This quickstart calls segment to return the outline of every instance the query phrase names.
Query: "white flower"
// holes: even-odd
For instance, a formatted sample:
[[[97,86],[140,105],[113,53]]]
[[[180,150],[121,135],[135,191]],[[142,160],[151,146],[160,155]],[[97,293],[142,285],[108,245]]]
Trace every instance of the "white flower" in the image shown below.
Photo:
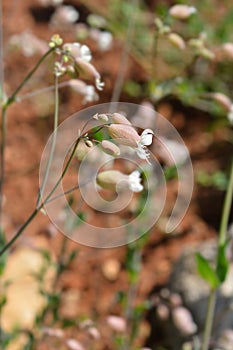
[[[140,137],[140,139],[137,144],[136,152],[139,157],[139,158],[144,159],[150,164],[149,160],[148,159],[150,154],[146,147],[147,146],[151,145],[152,143],[154,132],[150,129],[145,129],[142,133]]]
[[[141,182],[140,173],[138,170],[134,170],[129,176],[128,174],[128,178],[129,188],[134,192],[141,192],[143,189],[143,184],[142,186],[140,182]]]

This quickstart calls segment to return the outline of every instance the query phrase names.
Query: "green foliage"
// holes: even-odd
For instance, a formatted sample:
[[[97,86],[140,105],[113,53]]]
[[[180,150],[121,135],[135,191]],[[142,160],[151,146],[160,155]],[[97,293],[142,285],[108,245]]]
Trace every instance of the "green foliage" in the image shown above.
[[[204,171],[199,171],[197,174],[196,179],[197,183],[205,187],[214,187],[220,190],[226,190],[228,183],[228,178],[226,174],[222,171],[217,171],[212,174],[210,174]]]
[[[226,250],[228,243],[227,241],[224,245],[220,245],[218,249],[217,261],[216,272],[217,275],[221,283],[222,283],[225,281],[227,274],[229,266],[229,262],[226,255]]]
[[[203,257],[200,253],[196,253],[195,256],[196,258],[197,270],[200,276],[208,283],[211,288],[211,289],[215,290],[220,284],[220,281],[218,276],[216,272],[211,266],[207,259]]]

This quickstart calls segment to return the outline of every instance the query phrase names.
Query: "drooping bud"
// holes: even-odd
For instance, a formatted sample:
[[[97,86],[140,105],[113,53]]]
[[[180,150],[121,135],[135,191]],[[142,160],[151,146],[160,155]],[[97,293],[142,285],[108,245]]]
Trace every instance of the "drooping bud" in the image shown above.
[[[112,115],[112,119],[115,124],[118,124],[131,125],[130,121],[123,115],[119,113],[113,113]]]
[[[119,171],[115,170],[108,170],[106,171],[100,172],[97,176],[96,181],[99,186],[105,189],[107,189],[115,191],[118,184],[118,190],[121,181],[121,187],[127,188],[126,183],[126,177],[128,177]],[[124,185],[123,183],[124,181]]]
[[[193,14],[197,12],[196,8],[192,6],[178,4],[173,6],[172,6],[169,11],[169,14],[173,17],[177,19],[179,19],[184,20],[188,18]]]
[[[96,180],[98,185],[103,188],[105,189],[116,190],[120,190],[120,191],[124,190],[129,189],[133,192],[140,192],[143,190],[143,186],[141,184],[140,172],[136,170],[129,175],[126,175],[116,170],[109,170],[101,172],[100,172],[97,176]]]
[[[176,47],[182,50],[184,50],[186,46],[185,42],[181,36],[176,33],[170,33],[168,36],[169,41]]]
[[[90,148],[93,147],[93,144],[91,140],[86,140],[84,141],[86,145],[86,146]]]
[[[101,142],[101,146],[104,152],[110,155],[115,156],[119,156],[120,154],[120,148],[115,144],[114,143],[107,140],[104,140]]]
[[[116,140],[121,144],[126,145],[132,147],[137,147],[138,142],[140,141],[140,137],[134,128],[128,125],[116,124],[112,124],[106,128],[108,128],[109,135],[114,139],[118,139]]]
[[[213,93],[210,93],[206,95],[212,98],[219,103],[228,111],[230,110],[231,106],[232,103],[230,98],[224,94],[222,93],[217,92]]]

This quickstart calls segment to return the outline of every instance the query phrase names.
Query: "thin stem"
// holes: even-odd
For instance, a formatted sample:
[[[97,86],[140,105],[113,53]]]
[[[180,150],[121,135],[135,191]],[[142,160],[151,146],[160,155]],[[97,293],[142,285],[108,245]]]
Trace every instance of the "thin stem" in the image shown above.
[[[205,327],[204,332],[203,341],[202,345],[201,350],[208,350],[209,348],[210,339],[212,328],[214,317],[214,313],[216,301],[216,290],[211,290],[209,295],[208,304],[207,314],[205,323]]]
[[[233,193],[233,159],[231,165],[230,176],[227,191],[225,198],[222,216],[220,227],[219,240],[219,245],[223,245],[226,241],[227,228],[228,224],[231,207],[232,203]]]
[[[1,227],[2,217],[3,197],[3,187],[4,183],[5,165],[5,155],[6,137],[6,108],[2,108],[2,114],[1,133],[2,138],[1,140],[0,155],[1,159],[0,164],[0,225]]]
[[[41,206],[35,209],[25,222],[20,228],[15,235],[5,246],[0,252],[0,256],[6,252],[16,240],[17,240],[24,230],[34,218],[38,213],[41,208],[42,208],[42,204]]]
[[[227,227],[229,219],[230,211],[232,203],[233,191],[233,161],[232,161],[229,181],[227,190],[224,202],[221,221],[220,228],[219,238],[218,243],[218,248],[225,244],[227,237]],[[216,289],[212,290],[211,291],[209,297],[208,307],[206,319],[202,345],[201,350],[208,350],[212,329],[213,322],[214,318],[214,312],[216,301]]]
[[[46,168],[44,177],[42,183],[41,188],[39,189],[37,201],[36,206],[38,206],[40,204],[41,198],[43,194],[47,181],[49,174],[52,162],[54,155],[55,148],[56,144],[57,136],[58,120],[59,110],[59,99],[58,82],[58,78],[55,74],[55,85],[54,83],[55,89],[55,101],[54,120],[54,124],[51,148],[48,161]]]
[[[24,230],[30,223],[38,213],[48,201],[51,197],[64,177],[75,154],[75,152],[79,143],[80,139],[80,136],[76,141],[73,149],[65,167],[60,177],[54,187],[51,191],[47,196],[45,200],[36,208],[26,221],[20,228],[15,235],[6,245],[0,252],[0,256],[8,249],[10,248],[12,244],[16,241],[23,232]]]
[[[12,103],[15,101],[16,97],[19,92],[29,80],[33,75],[42,63],[47,57],[50,53],[54,51],[54,48],[51,48],[42,56],[34,67],[23,80],[19,85],[8,99],[6,103],[7,108],[11,103]]]
[[[49,92],[55,89],[55,86],[53,85],[40,89],[36,90],[32,92],[28,93],[18,96],[18,97],[17,101],[20,102],[24,100],[35,96],[41,94],[48,92]],[[60,88],[64,87],[69,86],[70,81],[65,81],[58,84],[59,89]]]
[[[7,111],[8,107],[15,101],[16,97],[19,92],[32,76],[42,63],[45,59],[54,49],[50,49],[42,56],[34,67],[28,74],[11,95],[2,106],[2,113],[1,134],[0,158],[1,157],[0,163],[1,167],[0,172],[0,225],[1,223],[2,209],[3,195],[3,191],[5,172],[5,156],[6,134]],[[0,84],[3,84],[2,80]],[[2,54],[2,49],[1,51],[1,56]]]

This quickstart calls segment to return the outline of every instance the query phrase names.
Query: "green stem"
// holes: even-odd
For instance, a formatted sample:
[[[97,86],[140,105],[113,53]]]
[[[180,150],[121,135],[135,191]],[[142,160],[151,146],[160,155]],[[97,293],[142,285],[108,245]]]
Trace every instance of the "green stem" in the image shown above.
[[[227,227],[229,219],[232,202],[233,194],[233,161],[232,161],[228,186],[224,202],[221,221],[220,228],[218,244],[218,248],[225,244],[227,237]],[[213,322],[214,318],[214,312],[216,301],[216,293],[217,289],[213,289],[215,290],[211,290],[209,297],[208,307],[206,319],[202,345],[201,350],[208,350],[212,329]]]
[[[201,350],[208,350],[209,348],[210,339],[212,328],[214,316],[214,312],[216,300],[216,290],[211,290],[209,296],[207,313],[204,332],[203,341],[202,345]]]
[[[34,218],[38,213],[41,208],[42,208],[42,204],[41,206],[35,209],[28,218],[25,222],[20,228],[13,238],[10,240],[0,252],[0,256],[6,252],[16,240],[17,240],[24,230]]]
[[[55,76],[55,85],[54,83],[55,89],[55,103],[54,120],[54,124],[52,140],[51,148],[48,161],[46,168],[44,177],[42,183],[41,187],[39,190],[36,205],[36,207],[38,207],[40,203],[47,181],[52,162],[54,155],[55,148],[56,144],[57,136],[58,120],[59,110],[59,99],[58,82],[58,78],[59,77]]]
[[[233,191],[233,159],[231,165],[230,176],[227,191],[225,198],[222,216],[220,227],[219,240],[219,245],[223,245],[225,243],[226,239],[227,229],[229,218],[232,203]]]

